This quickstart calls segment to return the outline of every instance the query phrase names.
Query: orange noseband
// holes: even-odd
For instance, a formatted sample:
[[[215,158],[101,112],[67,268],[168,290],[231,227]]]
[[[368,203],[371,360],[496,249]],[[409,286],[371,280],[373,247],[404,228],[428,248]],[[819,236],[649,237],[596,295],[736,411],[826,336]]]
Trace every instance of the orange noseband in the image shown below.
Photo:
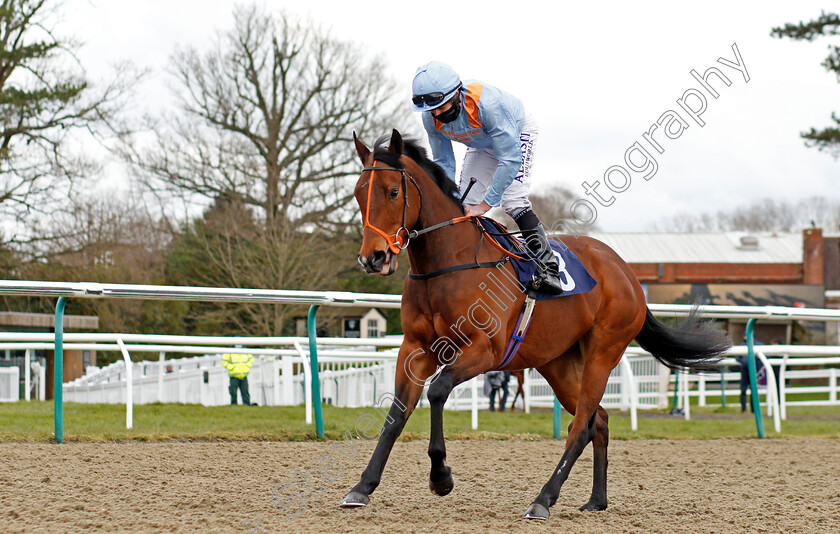
[[[376,161],[374,161],[373,166],[363,168],[363,171],[370,170],[371,174],[368,186],[367,203],[364,224],[364,228],[370,228],[381,236],[386,240],[389,249],[394,255],[398,255],[401,250],[407,246],[410,240],[408,228],[405,228],[408,204],[407,182],[405,170],[392,167],[378,167],[379,170],[387,170],[400,172],[402,176],[402,184],[404,200],[402,223],[401,227],[392,235],[388,234],[379,228],[370,223],[370,218],[371,196],[376,167]],[[400,237],[400,231],[405,232],[405,243]]]

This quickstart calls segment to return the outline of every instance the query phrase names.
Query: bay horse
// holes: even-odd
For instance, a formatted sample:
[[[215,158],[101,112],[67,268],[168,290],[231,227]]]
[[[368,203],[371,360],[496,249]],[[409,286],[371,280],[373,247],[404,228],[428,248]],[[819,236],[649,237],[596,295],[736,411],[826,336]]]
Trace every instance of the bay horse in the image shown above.
[[[492,281],[517,280],[502,251],[492,247],[473,217],[465,217],[454,183],[428,158],[424,149],[393,130],[387,148],[383,139],[371,150],[354,135],[355,148],[364,168],[353,191],[365,223],[358,260],[367,273],[393,275],[401,250],[407,249],[411,267],[402,294],[401,317],[404,339],[398,354],[394,399],[370,460],[358,483],[340,504],[344,508],[363,507],[379,483],[390,452],[418,402],[425,385],[429,385],[431,427],[428,453],[431,463],[429,488],[440,497],[451,493],[455,482],[447,465],[443,425],[443,406],[454,387],[481,373],[498,368],[526,296],[523,290],[511,291]],[[573,416],[561,461],[523,516],[527,519],[546,520],[573,465],[589,442],[594,446],[594,473],[591,497],[581,510],[604,510],[607,506],[608,413],[599,405],[611,372],[633,339],[660,361],[672,368],[708,369],[731,344],[710,322],[701,321],[695,310],[680,328],[667,327],[650,314],[641,285],[628,265],[606,244],[588,237],[563,236],[558,239],[575,254],[597,283],[591,291],[538,302],[524,342],[505,370],[535,369],[545,378],[563,407]]]

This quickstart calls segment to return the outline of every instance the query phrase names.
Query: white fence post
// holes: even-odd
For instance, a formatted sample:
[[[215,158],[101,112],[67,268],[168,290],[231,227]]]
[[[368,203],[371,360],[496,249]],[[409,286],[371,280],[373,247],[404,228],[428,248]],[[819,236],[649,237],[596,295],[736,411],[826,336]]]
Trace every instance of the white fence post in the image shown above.
[[[525,369],[523,372],[523,402],[524,412],[529,415],[530,409],[531,387],[530,369]]]
[[[392,391],[393,387],[395,390],[395,384],[396,364],[394,361],[394,366],[392,367],[389,362],[382,361],[383,367],[383,371],[384,391]]]
[[[273,398],[275,406],[281,405],[281,395],[280,391],[281,385],[281,369],[283,374],[282,383],[284,399],[292,394],[291,373],[291,358],[287,356],[283,356],[279,359],[275,356],[272,360],[272,372]],[[287,404],[283,400],[282,405],[289,405],[291,402]],[[289,365],[289,371],[286,367],[287,361]],[[287,384],[287,372],[289,376]]]
[[[835,403],[837,400],[837,376],[838,376],[836,368],[831,368],[829,375],[829,399],[831,403]]]
[[[125,362],[126,372],[126,428],[130,430],[133,426],[133,375],[132,362],[129,354],[122,340],[118,337],[117,342]]]
[[[178,402],[183,404],[186,403],[186,392],[184,386],[184,371],[179,364],[177,371],[178,396]]]
[[[472,414],[471,419],[471,425],[473,430],[476,430],[478,427],[478,376],[471,378],[471,410]]]
[[[295,341],[294,345],[300,355],[302,363],[304,375],[305,416],[307,424],[312,424],[313,420],[312,389],[312,380],[308,356],[304,351],[300,343]]]
[[[31,398],[31,370],[30,366],[31,354],[30,349],[26,349],[25,354],[25,400],[30,402]]]
[[[161,351],[159,354],[159,359],[158,388],[158,402],[163,402],[163,380],[165,372],[165,352]]]
[[[777,433],[781,432],[780,413],[775,377],[772,367],[765,356],[761,351],[756,351],[756,355],[760,360],[764,366],[766,379],[766,396],[768,407],[768,412],[773,415],[774,423],[774,428]],[[775,404],[775,410],[772,408]]]
[[[42,401],[46,401],[46,381],[45,366],[41,366],[40,362],[35,361],[33,365],[38,376],[38,400]]]
[[[627,369],[628,366],[624,363],[620,362],[619,371],[619,409],[623,411],[629,409],[630,405],[630,390]],[[622,356],[622,361],[626,359],[625,356]]]
[[[780,402],[780,412],[781,419],[786,420],[786,371],[789,355],[785,354],[781,365],[780,366],[779,380]]]
[[[631,420],[631,430],[636,431],[638,428],[637,409],[638,405],[638,387],[636,384],[635,377],[630,362],[626,356],[622,356],[620,363],[625,371],[621,374],[625,377],[622,387],[626,386],[629,397],[629,404]]]
[[[658,371],[658,402],[657,409],[665,409],[668,407],[669,397],[669,390],[671,370],[666,365],[660,365],[657,367]],[[678,373],[675,373],[675,381],[678,381]]]
[[[20,374],[18,366],[11,366],[9,367],[0,367],[0,382],[4,383],[8,383],[8,394],[4,396],[0,394],[0,401],[5,402],[16,402],[20,400],[19,389],[20,383]],[[5,387],[0,388],[1,389],[5,390]]]
[[[264,406],[267,405],[267,401],[265,393],[265,374],[264,369],[265,361],[263,357],[257,354],[257,360],[259,363],[259,371],[260,389],[261,399],[260,405]]]
[[[199,366],[199,399],[199,403],[204,406],[209,406],[211,397],[209,379],[207,384],[204,383],[204,373],[209,371],[205,369],[201,366]]]

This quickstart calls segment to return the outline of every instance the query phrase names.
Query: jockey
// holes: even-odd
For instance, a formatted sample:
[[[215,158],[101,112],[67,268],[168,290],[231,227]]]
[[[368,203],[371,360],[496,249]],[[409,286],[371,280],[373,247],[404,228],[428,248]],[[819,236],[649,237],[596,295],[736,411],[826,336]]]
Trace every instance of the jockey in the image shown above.
[[[530,175],[534,146],[538,132],[537,126],[519,99],[492,86],[473,80],[462,81],[457,73],[445,63],[433,61],[422,66],[416,71],[412,85],[414,111],[422,111],[422,121],[427,134],[435,162],[442,167],[450,178],[455,176],[456,166],[452,141],[460,142],[467,146],[461,172],[459,189],[463,195],[472,176],[477,182],[463,201],[466,215],[479,216],[500,205],[516,222],[528,246],[536,257],[538,267],[534,286],[549,293],[562,294],[562,289],[557,260],[548,244],[546,234],[529,201]]]

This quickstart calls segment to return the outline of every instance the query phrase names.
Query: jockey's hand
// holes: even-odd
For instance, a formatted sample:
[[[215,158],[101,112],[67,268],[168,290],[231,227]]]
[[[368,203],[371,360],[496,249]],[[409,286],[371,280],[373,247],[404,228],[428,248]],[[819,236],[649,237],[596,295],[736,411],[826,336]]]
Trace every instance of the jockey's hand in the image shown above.
[[[469,206],[465,208],[465,215],[470,216],[479,216],[484,214],[493,208],[490,205],[483,201],[483,202],[477,205],[473,206]]]

